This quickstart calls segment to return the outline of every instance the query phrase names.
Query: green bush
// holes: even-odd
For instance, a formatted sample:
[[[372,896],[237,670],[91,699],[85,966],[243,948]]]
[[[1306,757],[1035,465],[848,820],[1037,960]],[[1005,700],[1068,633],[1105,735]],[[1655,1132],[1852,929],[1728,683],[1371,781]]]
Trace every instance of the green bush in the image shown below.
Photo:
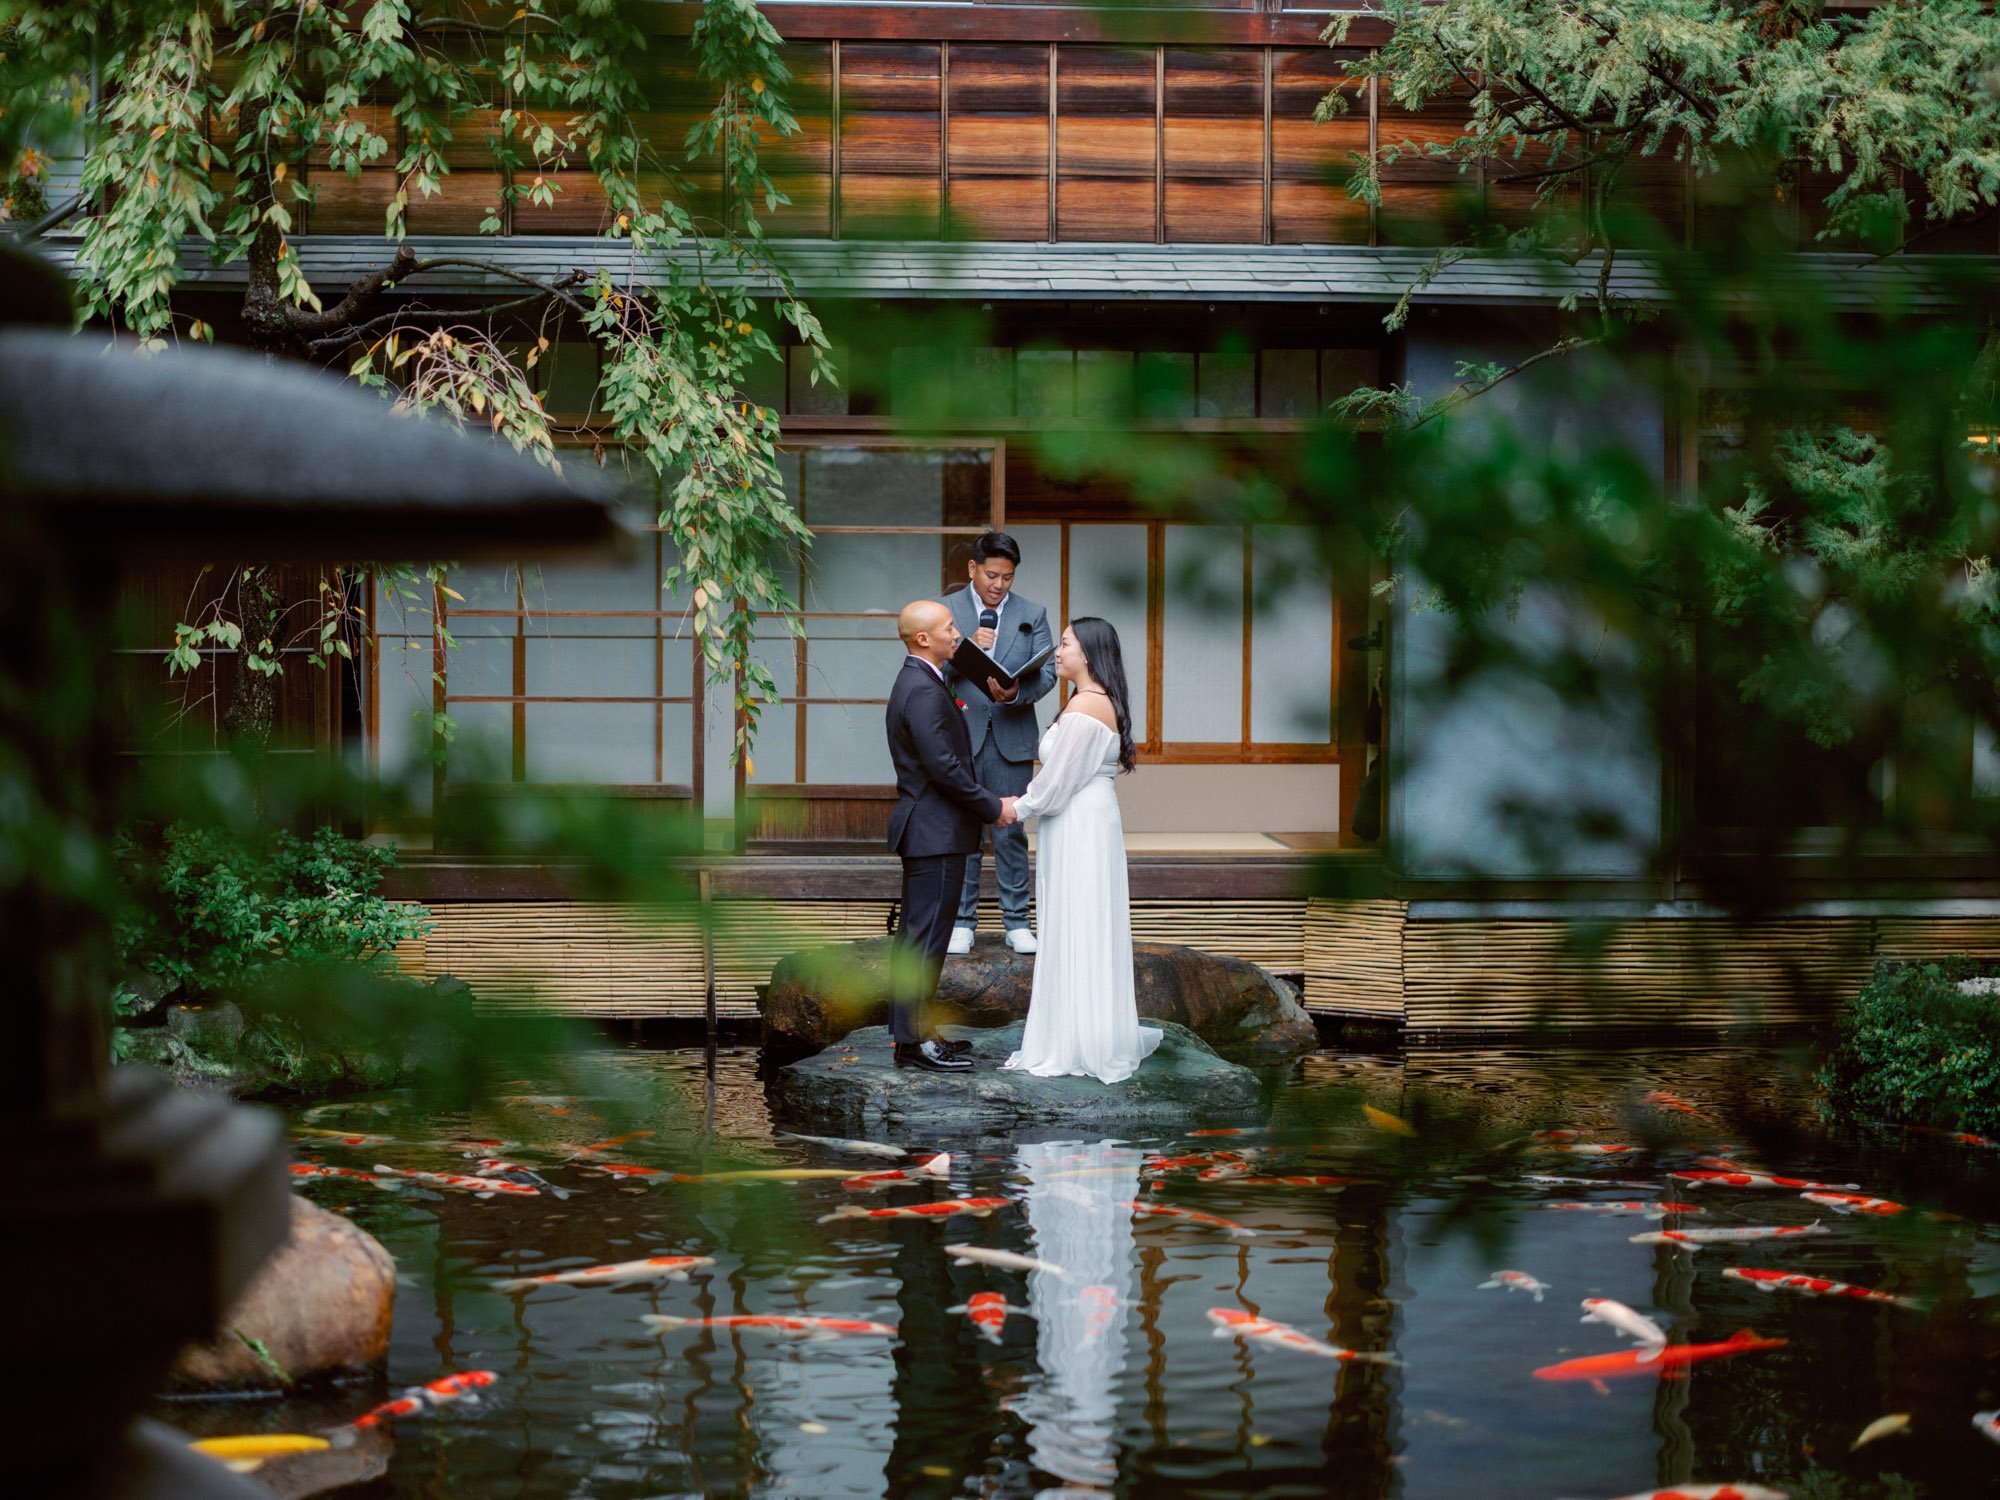
[[[1963,994],[1957,983],[1990,973],[1991,967],[1963,957],[1922,964],[1883,963],[1839,1022],[1834,1045],[1815,1078],[1830,1109],[1837,1115],[2000,1135],[2000,996]]]

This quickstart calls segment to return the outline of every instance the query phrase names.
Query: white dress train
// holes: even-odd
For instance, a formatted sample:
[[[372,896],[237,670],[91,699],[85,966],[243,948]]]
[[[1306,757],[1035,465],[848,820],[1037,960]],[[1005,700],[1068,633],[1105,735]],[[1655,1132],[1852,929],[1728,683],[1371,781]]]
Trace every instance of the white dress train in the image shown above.
[[[1118,733],[1084,713],[1061,713],[1051,724],[1038,744],[1041,769],[1016,804],[1021,818],[1040,817],[1036,858],[1036,908],[1039,930],[1030,1007],[1021,1047],[1003,1066],[1044,1077],[1081,1075],[1112,1085],[1131,1076],[1161,1041],[1161,1031],[1137,1024],[1128,881],[1121,816],[1112,781],[1118,770]]]

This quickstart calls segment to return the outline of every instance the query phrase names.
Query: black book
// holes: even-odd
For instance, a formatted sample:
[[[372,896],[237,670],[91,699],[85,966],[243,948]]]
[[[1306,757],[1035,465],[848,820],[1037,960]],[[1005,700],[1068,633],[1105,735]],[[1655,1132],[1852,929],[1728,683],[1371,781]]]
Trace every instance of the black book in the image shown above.
[[[951,659],[951,665],[958,674],[982,690],[989,678],[998,680],[1002,688],[1013,688],[1020,680],[1034,675],[1054,653],[1055,646],[1046,647],[1012,670],[1001,667],[986,651],[977,645],[971,636],[962,638]]]

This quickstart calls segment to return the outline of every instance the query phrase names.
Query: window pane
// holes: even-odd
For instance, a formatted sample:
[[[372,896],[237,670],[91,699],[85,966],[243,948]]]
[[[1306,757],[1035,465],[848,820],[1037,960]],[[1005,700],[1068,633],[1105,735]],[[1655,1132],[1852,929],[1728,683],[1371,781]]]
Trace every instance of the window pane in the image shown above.
[[[646,636],[582,636],[530,637],[524,641],[526,693],[539,697],[657,697],[656,647],[649,631]]]
[[[809,554],[805,607],[808,611],[852,613],[875,609],[893,615],[912,599],[935,594],[940,572],[941,538],[935,535],[835,534],[819,536]]]
[[[814,362],[808,350],[800,345],[787,348],[789,412],[801,415],[845,415],[848,411],[848,393],[845,387],[822,379],[813,383]],[[829,353],[836,372],[848,365],[848,350],[834,347]]]
[[[1371,386],[1379,384],[1379,359],[1374,349],[1329,349],[1321,351],[1321,401],[1328,404],[1364,385]]]
[[[1069,609],[1071,616],[1096,616],[1108,620],[1118,632],[1128,684],[1135,739],[1144,740],[1149,688],[1146,678],[1148,654],[1146,620],[1147,528],[1143,525],[1072,525],[1070,535]]]
[[[1163,738],[1170,742],[1240,742],[1242,733],[1242,532],[1234,527],[1166,526],[1164,558],[1167,605],[1163,623]]]
[[[1134,356],[1128,351],[1080,350],[1076,356],[1076,411],[1080,418],[1123,419],[1132,412],[1134,401]]]
[[[936,526],[945,524],[943,497],[946,456],[939,450],[834,447],[801,449],[801,489],[794,491],[807,524],[815,526]]]
[[[512,564],[454,567],[445,581],[462,598],[446,600],[448,627],[454,636],[462,638],[469,635],[514,635],[516,626],[512,619],[467,615],[465,611],[517,611],[519,604],[518,586],[519,570]]]
[[[1310,349],[1267,349],[1261,352],[1261,375],[1259,395],[1259,415],[1269,418],[1301,418],[1313,416],[1318,409],[1317,386],[1318,351]]]
[[[1011,525],[1006,529],[1020,547],[1022,557],[1015,576],[1013,593],[1045,607],[1053,634],[1061,630],[1061,528],[1057,525],[1043,524]]]
[[[1196,414],[1201,417],[1224,418],[1241,418],[1255,415],[1255,368],[1252,357],[1247,351],[1233,351],[1202,353],[1198,361],[1198,398]]]
[[[467,635],[458,637],[457,644],[445,652],[445,673],[450,698],[508,696],[513,695],[513,640],[511,629],[507,637]]]
[[[602,561],[566,563],[528,563],[522,569],[522,595],[526,613],[525,630],[530,634],[596,633],[653,634],[651,620],[574,618],[574,612],[656,613],[663,606],[655,575],[656,533],[647,533],[629,558]],[[565,612],[567,617],[552,617],[553,612]]]
[[[1195,356],[1189,353],[1141,352],[1135,361],[1139,417],[1150,420],[1172,420],[1195,415]]]
[[[1253,532],[1253,597],[1256,609],[1252,625],[1251,739],[1258,742],[1327,744],[1331,738],[1331,676],[1334,652],[1332,591],[1325,570],[1307,561],[1316,557],[1314,532],[1304,527],[1262,527]]]
[[[1023,349],[1017,354],[1017,383],[1019,416],[1032,420],[1064,420],[1075,414],[1074,357],[1068,350]]]
[[[432,654],[430,637],[383,636],[379,640],[379,668],[376,686],[376,722],[374,726],[380,774],[388,779],[410,775],[410,789],[422,812],[428,812],[432,780],[419,759],[429,753],[433,707]]]
[[[833,639],[816,633],[807,648],[807,696],[816,699],[885,699],[907,653],[900,642],[884,630],[871,639]],[[858,623],[862,622],[815,622],[820,623]]]
[[[853,783],[877,785],[892,782],[893,773],[888,753],[882,706],[873,704],[833,705],[814,704],[807,707],[807,781],[814,783]]]

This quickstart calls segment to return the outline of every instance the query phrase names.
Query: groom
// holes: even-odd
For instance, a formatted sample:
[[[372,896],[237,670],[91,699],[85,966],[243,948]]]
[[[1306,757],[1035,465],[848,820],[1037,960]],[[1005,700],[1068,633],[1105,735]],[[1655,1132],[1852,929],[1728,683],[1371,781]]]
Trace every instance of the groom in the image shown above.
[[[960,1055],[968,1046],[929,1035],[922,1011],[934,994],[964,882],[967,854],[978,847],[982,823],[1006,827],[1016,821],[1011,803],[978,783],[972,773],[973,750],[965,713],[945,681],[945,667],[961,638],[950,611],[943,603],[922,599],[904,607],[897,625],[907,655],[888,699],[885,726],[899,794],[891,816],[888,843],[902,863],[901,921],[888,968],[895,1064],[945,1072],[969,1072],[972,1063]]]

